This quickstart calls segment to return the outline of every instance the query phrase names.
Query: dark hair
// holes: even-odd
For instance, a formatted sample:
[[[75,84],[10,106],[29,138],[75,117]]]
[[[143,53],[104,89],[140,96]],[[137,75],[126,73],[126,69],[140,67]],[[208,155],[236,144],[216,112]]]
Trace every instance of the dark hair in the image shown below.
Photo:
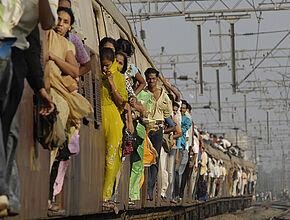
[[[104,37],[100,42],[99,47],[100,49],[104,47],[104,45],[108,42],[112,44],[113,44],[113,45],[116,50],[117,45],[116,40],[110,37]]]
[[[131,57],[132,56],[134,52],[134,48],[130,41],[126,40],[122,38],[121,38],[117,40],[117,44],[116,51],[121,51],[127,54],[128,57]]]
[[[63,11],[69,14],[70,18],[71,18],[71,22],[70,25],[73,25],[75,21],[75,18],[73,13],[71,9],[69,8],[63,7],[59,7],[57,11],[58,12]]]
[[[124,60],[124,64],[123,69],[120,71],[123,75],[127,70],[127,64],[128,66],[127,62],[127,58],[125,54],[119,51],[117,51],[116,54],[116,56],[119,55],[123,56]]]
[[[187,107],[187,103],[188,104],[186,100],[181,100],[183,105],[184,103]]]
[[[172,102],[172,104],[175,100],[174,101],[174,96],[173,95],[169,93],[170,94],[167,94],[169,98]]]
[[[147,68],[144,74],[145,74],[146,79],[147,78],[149,74],[153,73],[157,74],[156,75],[157,78],[159,76],[159,72],[157,70],[153,68]]]
[[[174,101],[172,105],[173,105],[173,108],[175,106],[179,108],[180,107],[178,103]]]
[[[187,107],[185,108],[189,109],[190,112],[192,109],[191,105],[188,103],[187,102]]]
[[[115,56],[115,55],[112,49],[110,48],[101,48],[100,53],[100,58],[101,62],[104,60],[109,60],[113,62],[114,62]]]

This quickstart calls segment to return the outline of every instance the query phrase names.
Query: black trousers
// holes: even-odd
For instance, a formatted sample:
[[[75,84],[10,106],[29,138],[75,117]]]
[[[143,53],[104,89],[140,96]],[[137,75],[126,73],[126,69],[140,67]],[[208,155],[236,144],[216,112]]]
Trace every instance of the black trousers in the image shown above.
[[[24,57],[24,51],[14,47],[12,49],[11,59],[13,64],[13,73],[11,87],[9,95],[9,101],[8,101],[5,109],[1,117],[2,122],[3,134],[3,140],[5,146],[7,143],[9,133],[12,121],[16,112],[21,99],[24,87],[24,81],[27,71],[27,66]]]
[[[163,128],[158,129],[160,130],[154,131],[150,131],[148,134],[148,136],[153,145],[153,146],[156,150],[158,154],[158,158],[156,158],[156,164],[154,164],[149,167],[148,174],[148,178],[147,193],[151,201],[153,198],[153,193],[157,177],[158,176],[159,162],[160,153],[162,145],[163,135]]]
[[[205,196],[207,192],[205,191],[207,191],[206,182],[204,180],[204,175],[200,175],[198,179],[197,188],[197,197],[200,198]]]
[[[191,168],[190,170],[189,166],[189,163],[187,163],[186,167],[182,176],[181,184],[180,189],[180,198],[183,198],[184,194],[185,187],[187,182],[188,182],[190,175]]]

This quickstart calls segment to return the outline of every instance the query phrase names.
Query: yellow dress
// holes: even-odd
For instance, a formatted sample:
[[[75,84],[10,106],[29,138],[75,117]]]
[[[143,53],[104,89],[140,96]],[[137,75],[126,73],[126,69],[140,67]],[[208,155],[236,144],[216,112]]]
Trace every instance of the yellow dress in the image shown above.
[[[103,121],[105,136],[105,145],[106,149],[105,154],[105,173],[103,193],[103,199],[108,200],[112,195],[112,193],[115,179],[120,168],[121,162],[122,151],[121,147],[122,143],[122,135],[123,123],[120,115],[123,111],[123,107],[117,107],[114,102],[112,98],[111,88],[105,75],[103,73],[102,80],[103,84],[102,99],[102,113]],[[125,102],[129,101],[128,100],[128,94],[126,88],[126,83],[125,76],[120,73],[118,64],[115,60],[110,70],[113,74],[113,80],[116,87],[120,95],[124,98]]]

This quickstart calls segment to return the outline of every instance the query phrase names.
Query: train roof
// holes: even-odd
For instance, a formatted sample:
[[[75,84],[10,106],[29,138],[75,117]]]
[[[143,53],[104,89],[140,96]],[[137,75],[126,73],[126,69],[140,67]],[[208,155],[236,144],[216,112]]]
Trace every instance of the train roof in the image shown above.
[[[132,29],[129,22],[128,21],[111,0],[92,0],[93,5],[94,9],[98,9],[100,4],[112,18],[114,21],[119,27],[125,33],[129,39],[133,43],[135,47],[137,46],[139,50],[140,50],[152,67],[155,67],[155,65],[149,54],[145,48],[139,40],[138,37],[134,36]]]
[[[256,170],[256,165],[251,161],[245,160],[241,158],[237,157],[233,155],[229,155],[215,148],[208,144],[206,144],[205,151],[214,157],[218,159],[222,159],[223,160],[226,167],[229,168],[233,166],[235,164],[237,164],[242,167],[250,168]]]

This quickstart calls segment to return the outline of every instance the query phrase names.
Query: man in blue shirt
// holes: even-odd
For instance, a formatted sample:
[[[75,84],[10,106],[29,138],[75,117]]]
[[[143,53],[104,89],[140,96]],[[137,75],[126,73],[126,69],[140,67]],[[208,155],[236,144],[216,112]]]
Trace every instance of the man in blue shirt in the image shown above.
[[[182,133],[182,137],[179,138],[180,144],[181,142],[182,149],[179,150],[179,154],[178,157],[179,159],[177,164],[176,165],[176,171],[179,178],[176,178],[176,183],[175,183],[178,187],[179,188],[176,187],[175,195],[176,197],[180,197],[180,188],[182,176],[188,162],[188,152],[186,149],[186,134],[187,130],[191,127],[192,123],[191,121],[185,114],[187,110],[187,102],[184,100],[182,100],[181,111],[182,118],[181,127]]]

